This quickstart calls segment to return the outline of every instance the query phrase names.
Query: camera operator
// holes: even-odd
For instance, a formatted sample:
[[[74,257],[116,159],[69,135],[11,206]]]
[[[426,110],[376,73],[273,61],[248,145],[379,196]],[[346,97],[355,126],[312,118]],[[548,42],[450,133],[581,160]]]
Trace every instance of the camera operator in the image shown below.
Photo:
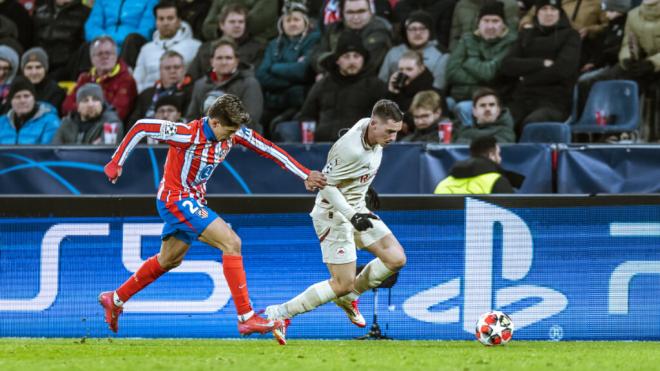
[[[426,67],[423,62],[423,56],[417,51],[410,50],[404,53],[399,60],[398,65],[398,70],[391,75],[388,82],[388,90],[386,98],[395,101],[403,112],[407,112],[411,104],[414,97],[418,92],[428,90],[434,90],[433,85],[434,79],[432,74]],[[401,132],[402,135],[411,132],[414,128],[414,123],[412,118],[408,112],[404,117],[405,124]]]

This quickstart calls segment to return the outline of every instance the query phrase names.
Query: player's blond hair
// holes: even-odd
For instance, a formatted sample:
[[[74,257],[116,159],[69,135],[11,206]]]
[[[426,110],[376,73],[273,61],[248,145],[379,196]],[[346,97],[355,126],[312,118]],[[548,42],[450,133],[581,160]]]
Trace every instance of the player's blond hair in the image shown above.
[[[224,94],[215,100],[208,110],[208,117],[212,119],[218,119],[224,127],[225,126],[231,127],[240,126],[246,124],[250,121],[250,117],[239,97],[232,94]]]
[[[382,119],[386,121],[390,119],[396,122],[402,121],[403,117],[403,114],[397,104],[393,101],[386,99],[382,99],[377,101],[372,110],[372,116],[377,116]]]

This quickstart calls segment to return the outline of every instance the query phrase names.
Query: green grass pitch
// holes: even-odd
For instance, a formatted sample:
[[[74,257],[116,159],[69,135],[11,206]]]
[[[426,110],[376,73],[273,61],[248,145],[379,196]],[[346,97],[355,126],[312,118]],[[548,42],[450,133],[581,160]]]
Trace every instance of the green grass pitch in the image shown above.
[[[539,342],[513,341],[506,346],[487,348],[476,342],[456,341],[355,341],[291,340],[287,346],[279,346],[273,340],[112,339],[42,339],[0,338],[0,371],[17,370],[135,370],[139,371],[158,370],[286,370],[290,371],[313,370],[494,370],[660,370],[660,342]]]

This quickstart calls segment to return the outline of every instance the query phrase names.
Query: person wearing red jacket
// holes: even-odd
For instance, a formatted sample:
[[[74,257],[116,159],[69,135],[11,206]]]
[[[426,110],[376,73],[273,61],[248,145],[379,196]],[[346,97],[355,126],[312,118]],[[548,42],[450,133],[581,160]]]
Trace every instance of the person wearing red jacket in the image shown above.
[[[125,121],[132,111],[137,92],[136,83],[129,71],[128,67],[122,60],[118,59],[116,42],[110,36],[100,36],[90,43],[90,56],[93,66],[90,71],[81,73],[77,80],[75,87],[66,97],[62,106],[62,111],[65,115],[76,110],[76,103],[75,99],[77,91],[80,87],[88,83],[97,83],[102,87],[105,99],[116,111],[121,120]]]

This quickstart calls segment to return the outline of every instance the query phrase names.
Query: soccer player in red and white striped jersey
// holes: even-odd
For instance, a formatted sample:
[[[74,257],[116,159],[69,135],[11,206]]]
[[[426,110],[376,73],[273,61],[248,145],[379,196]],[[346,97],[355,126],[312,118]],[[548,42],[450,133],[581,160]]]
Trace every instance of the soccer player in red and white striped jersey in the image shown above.
[[[241,334],[246,335],[256,332],[265,333],[283,325],[279,321],[267,320],[255,314],[251,308],[241,253],[241,240],[236,234],[214,211],[207,207],[205,199],[206,183],[215,169],[224,159],[234,144],[240,144],[275,162],[303,179],[308,191],[325,187],[325,178],[320,172],[308,170],[280,148],[243,125],[249,121],[249,116],[238,97],[228,94],[218,98],[209,109],[207,117],[184,124],[154,119],[143,119],[138,121],[127,134],[103,170],[114,184],[122,173],[122,166],[132,150],[145,136],[163,141],[170,145],[157,198],[157,209],[164,222],[161,250],[158,254],[150,258],[123,284],[116,291],[100,293],[99,301],[105,310],[105,320],[112,331],[118,332],[118,317],[122,312],[122,304],[166,272],[180,265],[193,240],[197,239],[223,251],[223,272],[231,292],[238,314],[238,329]]]

